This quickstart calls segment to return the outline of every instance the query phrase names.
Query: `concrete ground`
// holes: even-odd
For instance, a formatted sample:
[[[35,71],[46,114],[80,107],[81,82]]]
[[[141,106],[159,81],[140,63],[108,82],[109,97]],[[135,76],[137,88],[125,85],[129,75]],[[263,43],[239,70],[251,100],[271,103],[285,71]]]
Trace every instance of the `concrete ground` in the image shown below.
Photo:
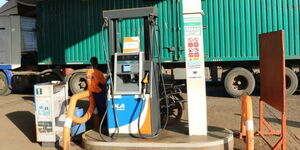
[[[32,100],[33,95],[13,94],[9,96],[0,97],[0,144],[0,149],[3,150],[29,149],[36,150],[41,149],[40,144],[36,142],[35,131],[34,104]],[[46,149],[51,149],[50,147]]]
[[[226,93],[223,87],[217,86],[208,86],[207,91],[208,117],[208,124],[212,126],[221,126],[228,129],[232,130],[234,133],[238,133],[240,129],[240,125],[241,103],[239,99],[229,98]],[[300,92],[298,91],[292,96],[287,97],[287,149],[294,150],[300,150],[300,96]],[[276,130],[280,130],[280,120],[281,116],[278,111],[270,107],[265,107],[265,118],[272,126]],[[252,97],[253,101],[254,123],[255,132],[258,130],[259,118],[259,93],[257,88]],[[259,137],[255,137],[255,149],[259,149],[264,150],[269,148],[265,142]],[[237,137],[234,139],[235,149],[245,149],[244,142]],[[267,139],[274,145],[275,145],[279,138],[272,136]]]
[[[36,142],[34,116],[34,109],[33,94],[21,94],[15,93],[8,96],[0,97],[0,150],[28,149],[32,150],[39,149],[43,149],[50,150],[60,148],[58,145],[56,148],[43,148],[40,144]],[[224,90],[221,86],[212,85],[208,85],[207,92],[208,120],[208,126],[223,127],[238,133],[240,126],[240,116],[241,112],[240,107],[240,102],[238,99],[230,98],[227,96]],[[288,129],[287,127],[288,139],[288,148],[293,150],[300,149],[300,92],[295,95],[287,98],[287,121]],[[267,106],[265,113],[266,113],[266,119],[273,125],[275,129],[279,129],[279,123],[278,123],[280,116],[277,111]],[[253,96],[254,105],[253,103],[255,128],[257,130],[258,122],[258,104],[259,96]],[[268,149],[268,148],[261,138],[257,137],[255,139],[255,149]],[[237,138],[234,139],[235,144],[234,146],[236,150],[245,149],[243,141]],[[184,114],[182,122],[187,122],[187,115],[185,112]],[[73,149],[81,149],[78,145],[73,144]],[[276,141],[276,137],[271,137],[270,139],[271,143]],[[254,95],[258,95],[256,91]]]

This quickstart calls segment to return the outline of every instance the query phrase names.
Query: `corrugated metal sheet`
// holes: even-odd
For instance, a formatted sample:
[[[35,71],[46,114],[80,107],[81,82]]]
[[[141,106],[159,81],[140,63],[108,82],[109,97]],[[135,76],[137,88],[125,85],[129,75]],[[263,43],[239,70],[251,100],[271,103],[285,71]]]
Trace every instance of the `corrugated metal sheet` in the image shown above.
[[[161,47],[161,57],[163,61],[182,61],[184,57],[184,48],[182,8],[181,1],[175,0],[163,0],[152,3],[144,3],[143,0],[109,0],[111,1],[99,0],[84,1],[76,0],[53,0],[49,1],[39,1],[37,7],[37,26],[38,34],[39,62],[41,64],[88,64],[90,57],[94,56],[98,57],[100,63],[105,63],[102,38],[101,27],[103,22],[102,15],[102,11],[105,10],[154,6],[158,8],[159,16],[158,20],[160,31],[156,31],[159,36]],[[141,19],[122,20],[119,26],[121,37],[128,36],[140,36],[143,40],[143,24]],[[105,31],[105,40],[107,46],[108,44],[107,31]]]
[[[203,18],[203,24],[207,27],[204,31],[205,52],[206,60],[209,61],[231,61],[254,60],[258,60],[259,49],[258,42],[258,34],[281,30],[285,30],[285,39],[286,55],[287,59],[300,59],[300,22],[299,18],[300,12],[300,0],[206,0],[202,2],[205,15]]]

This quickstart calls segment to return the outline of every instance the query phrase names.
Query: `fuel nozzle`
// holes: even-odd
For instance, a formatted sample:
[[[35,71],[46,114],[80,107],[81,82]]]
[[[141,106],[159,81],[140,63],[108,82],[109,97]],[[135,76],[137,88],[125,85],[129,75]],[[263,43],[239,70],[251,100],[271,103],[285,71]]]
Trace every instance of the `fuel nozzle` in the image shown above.
[[[143,90],[142,93],[143,91],[142,97],[143,95],[143,100],[146,100],[145,95],[146,95],[147,87],[147,86],[149,82],[149,73],[147,73],[144,78],[142,82],[143,82]]]
[[[104,26],[107,27],[108,27],[108,20],[110,20],[106,17],[104,17]]]
[[[144,84],[148,84],[149,82],[149,73],[147,73],[144,78],[143,81]]]

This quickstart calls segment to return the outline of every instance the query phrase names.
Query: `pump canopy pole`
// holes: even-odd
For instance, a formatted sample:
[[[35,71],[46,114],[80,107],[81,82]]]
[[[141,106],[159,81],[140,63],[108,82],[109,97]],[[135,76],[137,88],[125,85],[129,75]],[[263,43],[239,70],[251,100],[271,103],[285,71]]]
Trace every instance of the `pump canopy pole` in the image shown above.
[[[207,135],[207,113],[206,96],[205,75],[204,71],[205,71],[204,59],[203,36],[203,32],[202,17],[203,13],[202,11],[201,0],[183,0],[184,23],[185,33],[185,42],[186,70],[187,92],[188,113],[189,125],[189,136],[198,135]]]

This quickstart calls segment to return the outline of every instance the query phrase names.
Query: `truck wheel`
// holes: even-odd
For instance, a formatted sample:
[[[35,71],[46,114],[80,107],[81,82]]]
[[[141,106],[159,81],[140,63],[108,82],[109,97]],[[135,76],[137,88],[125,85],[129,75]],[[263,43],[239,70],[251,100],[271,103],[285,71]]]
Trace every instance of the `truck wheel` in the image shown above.
[[[76,73],[71,77],[69,85],[70,87],[71,92],[74,94],[82,92],[86,90],[87,90],[86,74],[81,72],[77,73]]]
[[[246,69],[239,67],[232,69],[226,76],[224,80],[224,85],[225,89],[230,96],[235,97],[239,97],[244,93],[246,93],[250,95],[254,90],[255,86],[255,79],[252,73]]]
[[[6,76],[3,72],[0,72],[0,96],[6,96],[10,94],[11,93],[11,89],[9,87],[8,82]]]
[[[292,70],[290,68],[286,68],[286,95],[289,96],[291,95],[297,90],[298,86],[298,79],[296,73]]]

